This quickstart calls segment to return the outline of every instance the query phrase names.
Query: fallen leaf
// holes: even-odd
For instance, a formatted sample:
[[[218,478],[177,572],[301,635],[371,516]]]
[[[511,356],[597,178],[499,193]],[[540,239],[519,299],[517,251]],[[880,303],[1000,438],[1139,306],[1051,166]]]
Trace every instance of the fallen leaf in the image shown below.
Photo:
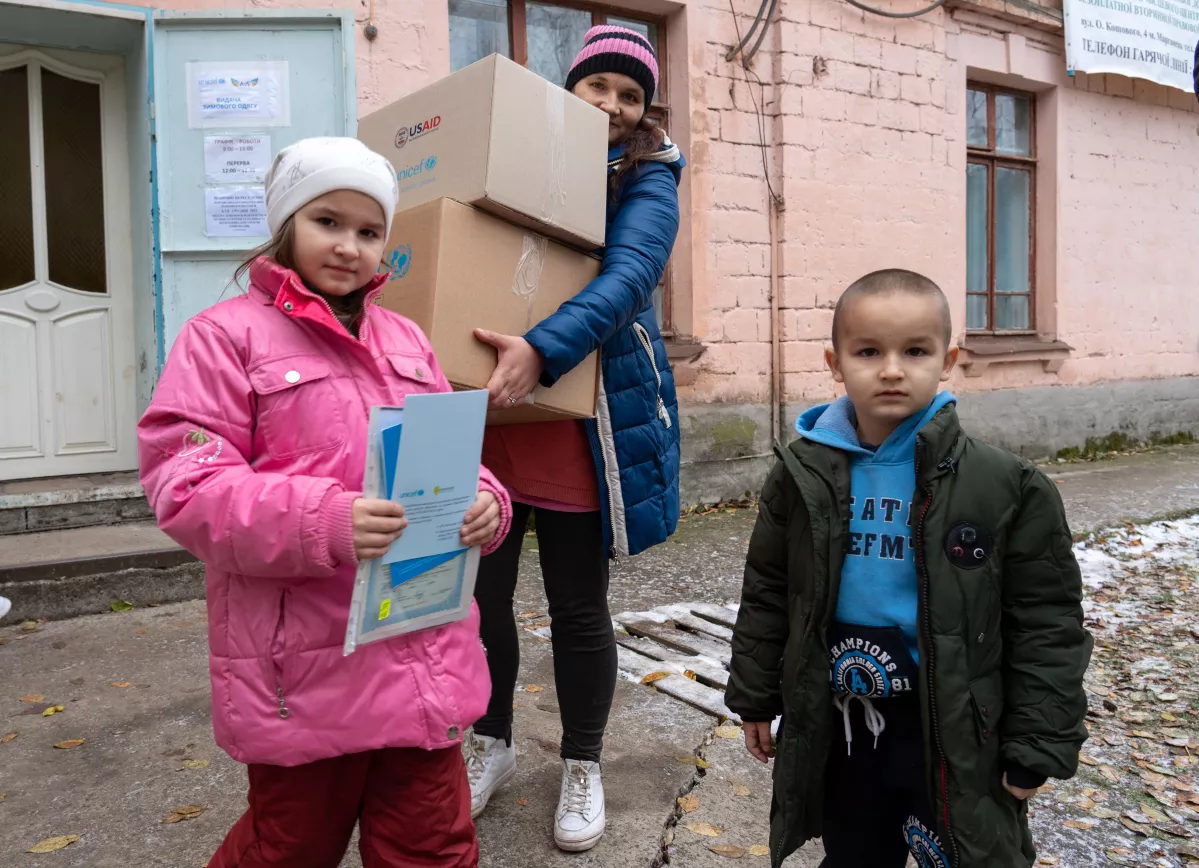
[[[115,688],[119,688],[124,689],[132,686],[132,683],[127,681],[119,681],[117,682],[111,682],[110,685]]]
[[[707,837],[718,837],[723,834],[723,830],[706,822],[688,822],[684,824],[687,829],[695,834]]]
[[[1100,765],[1100,761],[1097,759],[1087,754],[1079,754],[1079,761],[1083,764],[1090,766],[1096,766]]]
[[[691,813],[698,809],[700,805],[698,798],[693,794],[688,794],[678,798],[678,805],[683,813]]]
[[[1137,822],[1126,815],[1121,815],[1119,819],[1122,825],[1129,830],[1148,838],[1152,830],[1148,826]]]
[[[754,845],[749,848],[749,855],[757,857],[770,855],[770,850],[768,846],[764,845]]]
[[[39,703],[44,701],[45,695],[40,693],[38,694],[31,694],[21,697],[19,701],[26,703]]]
[[[1155,823],[1154,828],[1167,834],[1180,838],[1191,838],[1195,837],[1194,833],[1184,826],[1180,824],[1166,823]]]
[[[520,806],[528,806],[529,802],[528,798],[517,798],[516,803]]]
[[[1110,766],[1101,766],[1099,769],[1099,773],[1108,780],[1113,783],[1119,783],[1120,779],[1120,775],[1115,769]]]
[[[80,745],[84,744],[84,739],[68,739],[55,744],[53,748],[64,750],[70,750],[80,746]]]
[[[1044,856],[1039,858],[1037,864],[1042,865],[1050,865],[1048,866],[1058,865],[1060,861],[1059,857],[1055,856]]]
[[[201,815],[204,810],[204,806],[196,805],[185,805],[176,808],[161,821],[164,823],[177,823],[183,820],[191,820]]]
[[[210,760],[204,759],[202,760],[184,760],[182,763],[182,768],[185,769],[196,770],[208,768],[210,764]]]
[[[1090,830],[1094,828],[1094,824],[1083,820],[1070,820],[1063,821],[1063,825],[1066,827],[1079,830]]]
[[[695,672],[689,669],[685,669],[683,673],[684,677],[690,680],[695,681],[697,680],[697,676]]]
[[[1171,819],[1153,806],[1148,804],[1141,804],[1140,811],[1148,817],[1152,821],[1158,823],[1169,823]]]
[[[1118,812],[1104,807],[1097,806],[1087,811],[1090,815],[1099,819],[1115,819],[1119,816]]]
[[[33,846],[26,852],[38,854],[43,854],[58,851],[80,840],[81,835],[63,835],[44,839]]]
[[[749,797],[752,793],[751,788],[741,785],[733,785],[733,792],[735,796],[744,797]]]
[[[132,610],[135,607],[130,603],[124,600],[115,600],[110,605],[111,610],[114,612],[123,612]]]
[[[672,673],[665,671],[658,671],[656,672],[652,672],[643,677],[640,682],[643,685],[649,685],[669,677]]]
[[[746,851],[742,848],[738,846],[729,844],[719,844],[709,847],[710,851],[716,854],[727,858],[738,859],[742,858],[746,855]]]
[[[42,712],[42,717],[48,717],[53,715],[53,714],[62,712],[66,709],[61,705],[55,705],[47,708]]]
[[[741,734],[741,729],[736,726],[726,725],[718,727],[715,731],[715,735],[720,738],[727,739],[739,739]]]
[[[144,635],[148,633],[148,628],[140,628],[135,630],[135,633],[139,635]]]
[[[545,688],[539,685],[534,684],[530,684],[525,687],[525,692],[530,693],[538,693],[543,692]]]
[[[0,744],[5,744],[13,740],[18,737],[18,732],[11,732],[0,738]]]
[[[27,621],[22,624],[22,630],[25,632],[34,632],[38,630],[38,623],[35,621]]]

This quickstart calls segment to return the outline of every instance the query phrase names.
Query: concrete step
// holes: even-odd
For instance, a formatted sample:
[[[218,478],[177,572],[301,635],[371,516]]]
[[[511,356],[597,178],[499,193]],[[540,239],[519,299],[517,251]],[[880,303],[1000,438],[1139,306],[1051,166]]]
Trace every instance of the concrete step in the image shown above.
[[[151,518],[152,514],[135,471],[121,473],[99,474],[76,477],[57,477],[0,483],[0,535],[24,534],[61,529],[105,525]]]
[[[166,536],[149,520],[108,525],[15,534],[0,537],[0,594],[12,600],[13,609],[3,622],[8,623],[31,618],[63,618],[108,610],[115,599],[137,604],[160,603],[203,597],[203,566]]]

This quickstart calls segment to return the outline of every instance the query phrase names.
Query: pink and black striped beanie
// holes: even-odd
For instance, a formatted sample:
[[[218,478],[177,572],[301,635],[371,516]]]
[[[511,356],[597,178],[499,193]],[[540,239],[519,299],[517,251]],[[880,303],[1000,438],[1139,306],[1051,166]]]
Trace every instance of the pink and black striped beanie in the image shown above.
[[[649,106],[657,89],[659,70],[656,55],[650,42],[641,34],[633,30],[613,25],[599,25],[591,28],[586,35],[584,46],[575,59],[565,82],[565,89],[569,91],[581,80],[589,76],[601,73],[616,73],[629,76],[641,86],[645,93],[645,106]]]

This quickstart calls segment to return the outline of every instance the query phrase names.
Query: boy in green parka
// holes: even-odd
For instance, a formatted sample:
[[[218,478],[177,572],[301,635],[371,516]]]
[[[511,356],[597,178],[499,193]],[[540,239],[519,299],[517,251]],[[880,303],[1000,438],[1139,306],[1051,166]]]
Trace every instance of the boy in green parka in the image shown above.
[[[757,523],[750,542],[725,702],[744,722],[745,746],[762,762],[775,758],[770,851],[774,867],[808,839],[821,836],[827,853],[823,868],[903,868],[910,852],[922,868],[1009,868],[1032,865],[1035,855],[1027,825],[1027,801],[1049,777],[1071,778],[1086,734],[1083,680],[1093,641],[1083,625],[1081,580],[1063,507],[1055,485],[1026,461],[969,437],[960,427],[952,394],[937,391],[957,363],[948,303],[934,282],[910,271],[890,270],[869,274],[848,288],[837,304],[826,362],[847,395],[803,414],[796,424],[800,438],[781,451],[762,493]],[[781,715],[776,745],[770,724]]]

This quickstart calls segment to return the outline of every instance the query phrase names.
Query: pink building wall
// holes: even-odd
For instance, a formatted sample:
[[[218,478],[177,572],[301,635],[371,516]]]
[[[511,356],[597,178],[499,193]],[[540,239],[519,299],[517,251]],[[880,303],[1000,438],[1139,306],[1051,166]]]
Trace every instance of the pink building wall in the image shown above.
[[[785,430],[799,409],[834,393],[821,357],[837,295],[854,278],[878,267],[908,267],[931,275],[950,296],[958,339],[965,339],[966,209],[965,91],[967,79],[1012,86],[1038,93],[1037,313],[1039,337],[1017,353],[985,357],[968,351],[951,387],[963,395],[963,413],[989,437],[1027,452],[1055,449],[1123,429],[1139,436],[1199,428],[1199,289],[1192,250],[1199,235],[1199,115],[1193,95],[1125,77],[1066,75],[1060,8],[1036,12],[998,0],[958,0],[922,18],[898,21],[860,13],[841,0],[782,0],[750,75],[723,57],[758,9],[756,0],[724,0],[611,0],[605,5],[667,17],[669,130],[691,162],[680,194],[684,218],[674,258],[674,323],[681,342],[703,344],[699,357],[674,363],[685,410],[685,463],[701,476],[713,463],[743,460],[745,471],[720,470],[694,491],[712,496],[754,477],[769,450],[772,367],[771,264],[776,263],[782,393],[779,426]],[[447,0],[374,0],[375,42],[363,36],[370,0],[355,6],[360,115],[449,72]],[[757,99],[770,177],[783,202],[772,247]],[[154,5],[237,8],[236,3],[171,0]],[[319,7],[324,3],[270,0],[255,7]],[[1141,402],[1157,407],[1146,419]],[[1046,349],[1054,339],[1070,348]]]

